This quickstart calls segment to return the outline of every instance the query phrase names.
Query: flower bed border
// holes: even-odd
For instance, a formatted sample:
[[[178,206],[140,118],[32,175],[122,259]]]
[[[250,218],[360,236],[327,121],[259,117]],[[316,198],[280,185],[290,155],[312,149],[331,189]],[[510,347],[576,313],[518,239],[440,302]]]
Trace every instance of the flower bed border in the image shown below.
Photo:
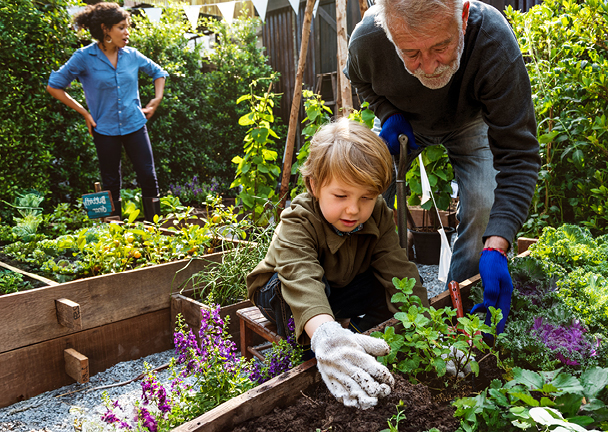
[[[175,311],[171,312],[173,291],[188,281],[191,275],[220,262],[225,251],[190,260],[183,260],[112,274],[98,276],[6,295],[0,297],[0,335],[0,407],[8,406],[49,390],[73,383],[76,379],[67,373],[69,359],[64,352],[71,348],[86,357],[87,361],[77,373],[84,383],[88,377],[120,362],[135,359],[172,348]],[[190,325],[197,324],[190,318]]]

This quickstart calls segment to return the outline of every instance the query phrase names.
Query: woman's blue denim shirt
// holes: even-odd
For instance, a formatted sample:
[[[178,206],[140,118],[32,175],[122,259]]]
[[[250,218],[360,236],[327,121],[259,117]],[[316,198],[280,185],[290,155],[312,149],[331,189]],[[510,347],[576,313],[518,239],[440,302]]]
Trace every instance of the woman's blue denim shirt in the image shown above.
[[[155,80],[169,75],[160,66],[131,47],[125,47],[118,50],[118,59],[116,69],[95,42],[85,47],[78,49],[66,64],[58,70],[51,73],[48,83],[50,87],[58,89],[65,89],[73,80],[78,79],[82,83],[89,111],[97,125],[94,130],[99,134],[111,136],[125,135],[136,131],[143,127],[147,121],[141,109],[138,87],[138,74],[140,70],[151,76]]]

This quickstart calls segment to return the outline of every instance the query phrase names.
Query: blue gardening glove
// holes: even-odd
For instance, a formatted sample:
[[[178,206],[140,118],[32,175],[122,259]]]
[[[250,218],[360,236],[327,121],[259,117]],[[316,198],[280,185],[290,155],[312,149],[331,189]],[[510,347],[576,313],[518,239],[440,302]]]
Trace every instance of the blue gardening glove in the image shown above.
[[[481,254],[479,265],[479,269],[484,291],[484,298],[483,303],[477,304],[472,308],[471,313],[487,310],[491,306],[502,310],[503,317],[497,327],[497,333],[502,333],[504,329],[510,311],[513,288],[512,280],[508,270],[507,258],[501,253],[495,250],[484,250]],[[485,322],[486,325],[491,325],[491,314],[487,312]]]
[[[408,138],[408,155],[412,149],[418,149],[419,147],[415,142],[414,133],[411,125],[407,119],[401,114],[397,113],[389,117],[382,126],[379,136],[386,142],[391,155],[399,155],[400,149],[399,134],[405,134]]]

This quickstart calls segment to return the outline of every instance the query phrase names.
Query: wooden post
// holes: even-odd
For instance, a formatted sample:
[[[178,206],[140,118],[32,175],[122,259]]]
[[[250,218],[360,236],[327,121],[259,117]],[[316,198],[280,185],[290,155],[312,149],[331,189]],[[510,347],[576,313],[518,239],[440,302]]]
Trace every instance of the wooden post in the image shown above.
[[[55,300],[57,319],[61,325],[70,329],[79,331],[82,330],[82,323],[80,305],[66,298]]]
[[[65,369],[67,374],[79,383],[85,383],[89,381],[89,361],[87,357],[81,354],[75,350],[71,348],[64,350]]]
[[[302,30],[302,36],[300,53],[292,103],[285,152],[280,192],[279,212],[284,209],[289,189],[289,181],[291,174],[292,159],[296,133],[301,99],[304,68],[307,54],[312,16],[315,0],[307,0]]]
[[[353,108],[351,86],[349,81],[342,72],[345,67],[348,53],[348,43],[346,34],[347,26],[346,12],[347,0],[336,0],[336,18],[337,40],[337,66],[338,86],[340,94],[339,104],[336,108],[336,116],[348,116]]]

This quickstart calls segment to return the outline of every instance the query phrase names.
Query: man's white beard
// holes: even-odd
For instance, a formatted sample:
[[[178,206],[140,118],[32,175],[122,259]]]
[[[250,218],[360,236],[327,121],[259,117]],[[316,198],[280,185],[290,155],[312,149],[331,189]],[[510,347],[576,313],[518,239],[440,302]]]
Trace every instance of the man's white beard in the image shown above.
[[[414,76],[426,87],[434,90],[441,88],[447,85],[460,66],[460,60],[464,50],[464,32],[460,32],[456,59],[449,65],[441,65],[435,69],[435,71],[431,74],[424,73],[420,67],[414,71],[408,70],[404,60],[404,65],[407,71]]]

